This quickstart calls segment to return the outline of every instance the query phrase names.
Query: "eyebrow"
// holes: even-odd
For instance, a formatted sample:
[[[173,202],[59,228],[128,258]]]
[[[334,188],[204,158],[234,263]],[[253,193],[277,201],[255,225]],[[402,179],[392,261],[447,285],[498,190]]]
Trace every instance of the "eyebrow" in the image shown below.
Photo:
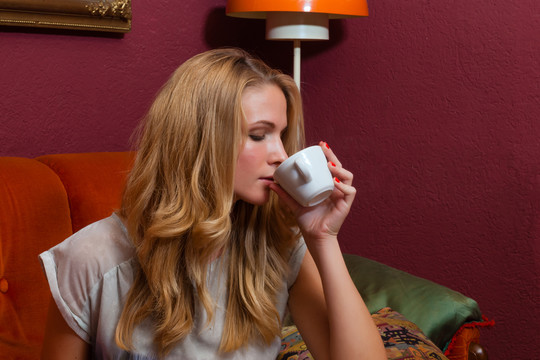
[[[259,125],[264,125],[270,127],[271,129],[275,129],[276,127],[275,123],[265,120],[258,120],[260,121],[256,121],[256,122],[249,125],[251,127]],[[279,133],[281,134],[285,133],[288,129],[288,125]]]
[[[254,123],[250,124],[251,126],[256,125],[265,125],[271,127],[272,129],[275,128],[275,124],[273,122],[265,120],[259,120]]]

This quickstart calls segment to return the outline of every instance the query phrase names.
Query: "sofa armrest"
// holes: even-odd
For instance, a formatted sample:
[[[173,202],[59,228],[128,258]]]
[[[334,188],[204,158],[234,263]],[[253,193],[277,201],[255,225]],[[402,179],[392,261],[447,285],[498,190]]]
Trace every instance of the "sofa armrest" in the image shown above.
[[[375,261],[351,254],[344,254],[344,258],[351,276],[371,313],[375,312],[384,307],[390,307],[402,314],[409,320],[419,326],[422,330],[439,348],[443,349],[460,327],[467,322],[476,321],[482,321],[482,316],[476,301],[446,287],[399,270]]]

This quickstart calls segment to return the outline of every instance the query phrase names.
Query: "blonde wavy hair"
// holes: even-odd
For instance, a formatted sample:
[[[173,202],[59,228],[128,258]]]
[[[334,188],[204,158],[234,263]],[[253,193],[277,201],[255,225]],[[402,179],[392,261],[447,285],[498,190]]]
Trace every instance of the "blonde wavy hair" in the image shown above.
[[[205,52],[190,59],[179,67],[161,89],[142,124],[136,158],[125,189],[120,212],[135,247],[139,267],[116,329],[116,343],[124,350],[132,349],[133,328],[149,317],[154,323],[154,342],[160,356],[165,356],[193,329],[195,302],[200,301],[212,322],[215,304],[207,289],[206,276],[207,266],[216,254],[227,253],[225,269],[228,293],[225,322],[220,347],[221,352],[233,351],[250,342],[261,340],[268,344],[280,334],[281,322],[276,306],[277,295],[284,285],[291,247],[299,236],[296,227],[273,193],[266,205],[256,206],[234,199],[234,176],[237,157],[247,133],[241,102],[245,88],[273,83],[282,90],[286,98],[288,126],[283,136],[284,149],[290,155],[304,146],[303,116],[299,91],[291,77],[269,67],[261,61],[238,49],[219,49]]]

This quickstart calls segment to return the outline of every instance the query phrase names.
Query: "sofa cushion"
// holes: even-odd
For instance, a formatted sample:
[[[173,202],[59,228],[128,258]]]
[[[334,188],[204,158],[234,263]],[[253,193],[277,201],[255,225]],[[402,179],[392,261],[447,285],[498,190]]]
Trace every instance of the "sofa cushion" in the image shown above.
[[[419,327],[397,312],[387,307],[371,315],[381,335],[385,348],[388,360],[424,359],[427,360],[448,360],[439,348],[423,333]],[[277,359],[282,360],[292,359],[299,360],[313,359],[307,347],[297,329],[294,325],[283,327],[282,334],[282,342],[281,351]]]
[[[281,350],[277,360],[283,360],[290,359],[301,360],[314,359],[311,355],[296,326],[293,325],[283,327],[281,334]]]
[[[448,288],[425,279],[418,277],[366,258],[345,253],[344,258],[352,278],[371,313],[375,312],[384,307],[390,307],[402,314],[408,319],[420,327],[425,334],[440,348],[444,348],[453,335],[462,325],[468,322],[482,320],[482,315],[476,301]]]
[[[59,176],[67,191],[72,216],[73,232],[77,231],[89,224],[106,217],[119,208],[121,200],[121,196],[127,175],[130,170],[135,152],[101,152],[99,153],[61,154],[40,156],[36,159],[49,166]]]
[[[442,352],[421,330],[417,325],[410,321],[401,314],[387,307],[380,310],[372,316],[378,328],[384,343],[388,360],[418,359],[435,360],[448,360]]]
[[[47,283],[38,260],[38,254],[60,242],[71,234],[71,224],[67,196],[59,177],[42,163],[31,159],[12,157],[0,157],[0,325],[0,354],[7,354],[8,358],[21,359],[38,358],[50,295]]]

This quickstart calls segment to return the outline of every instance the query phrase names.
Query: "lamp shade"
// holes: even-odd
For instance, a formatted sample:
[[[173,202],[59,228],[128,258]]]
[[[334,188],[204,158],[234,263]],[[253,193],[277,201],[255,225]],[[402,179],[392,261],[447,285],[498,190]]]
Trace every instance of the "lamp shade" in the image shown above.
[[[362,16],[368,16],[367,0],[227,0],[226,12],[228,16],[247,18],[266,19],[266,38],[274,40],[329,40],[328,19]]]
[[[231,17],[266,19],[266,38],[270,40],[294,40],[294,77],[296,84],[300,89],[300,42],[306,40],[329,40],[329,19],[364,16],[368,16],[367,0],[227,0],[226,14]]]
[[[268,12],[293,12],[316,13],[322,13],[327,14],[330,19],[347,17],[364,16],[368,16],[368,11],[367,0],[228,0],[226,8],[227,15],[236,17],[251,18],[266,18]]]

